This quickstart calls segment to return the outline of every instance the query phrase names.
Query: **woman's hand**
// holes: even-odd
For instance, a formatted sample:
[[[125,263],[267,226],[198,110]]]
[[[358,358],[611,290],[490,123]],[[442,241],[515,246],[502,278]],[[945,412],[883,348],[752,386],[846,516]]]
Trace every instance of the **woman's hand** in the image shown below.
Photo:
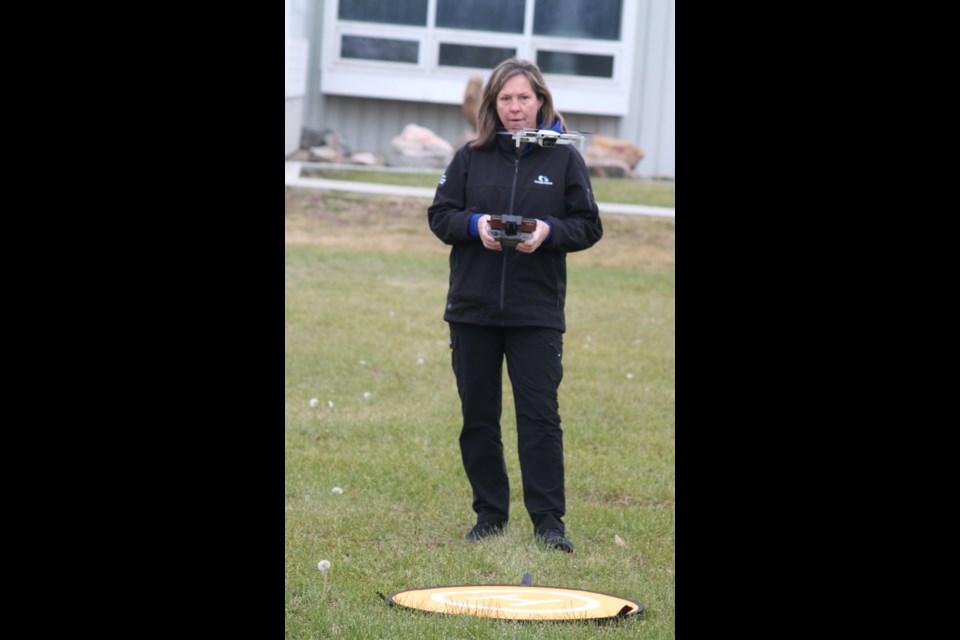
[[[483,214],[477,221],[477,228],[479,232],[480,238],[485,248],[496,251],[502,251],[502,247],[500,243],[489,234],[489,221],[491,217],[489,214]]]
[[[532,253],[537,250],[547,237],[550,231],[550,226],[542,220],[536,219],[536,227],[530,239],[519,243],[515,247],[517,251],[524,253]]]

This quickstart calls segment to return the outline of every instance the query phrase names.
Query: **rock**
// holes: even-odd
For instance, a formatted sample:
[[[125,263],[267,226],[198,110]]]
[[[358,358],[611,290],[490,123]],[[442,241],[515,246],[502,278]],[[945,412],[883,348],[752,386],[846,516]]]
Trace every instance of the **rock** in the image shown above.
[[[351,156],[351,148],[340,133],[331,129],[325,129],[322,133],[308,128],[303,128],[301,134],[301,141],[300,145],[302,149],[309,149],[315,147],[319,147],[328,146],[336,149],[341,158]]]
[[[387,157],[387,164],[393,166],[403,166],[433,168],[446,168],[452,158],[454,150],[450,144],[427,128],[414,124],[408,124],[399,135],[393,139]]]
[[[380,164],[379,159],[376,154],[368,152],[358,152],[349,157],[349,161],[350,163],[359,165],[372,166]]]
[[[340,159],[338,151],[328,146],[320,146],[318,147],[311,147],[309,150],[309,156],[311,161],[320,162],[340,163]]]
[[[584,159],[592,175],[612,177],[630,177],[633,170],[644,156],[641,148],[625,141],[596,134],[590,138],[590,143],[584,154]]]

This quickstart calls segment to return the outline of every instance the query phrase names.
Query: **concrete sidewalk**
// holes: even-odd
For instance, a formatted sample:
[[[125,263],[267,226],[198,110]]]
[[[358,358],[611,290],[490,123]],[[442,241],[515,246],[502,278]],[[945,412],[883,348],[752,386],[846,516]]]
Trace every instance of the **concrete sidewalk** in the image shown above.
[[[302,162],[285,161],[285,186],[325,190],[344,191],[376,195],[388,195],[419,198],[432,201],[435,194],[435,188],[416,187],[312,178],[301,177]],[[598,206],[601,214],[644,215],[675,218],[675,209],[671,208],[598,202]]]

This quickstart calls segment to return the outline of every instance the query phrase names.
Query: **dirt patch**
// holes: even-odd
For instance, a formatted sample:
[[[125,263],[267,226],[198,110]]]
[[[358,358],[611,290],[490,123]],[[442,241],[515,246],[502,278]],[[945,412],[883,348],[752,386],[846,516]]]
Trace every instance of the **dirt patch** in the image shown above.
[[[285,241],[289,244],[312,244],[356,249],[448,255],[450,249],[432,234],[427,223],[428,200],[388,196],[372,196],[285,187]],[[645,268],[650,269],[673,269],[675,265],[675,219],[616,214],[604,215],[600,212],[605,234],[600,242],[589,250],[568,254],[570,264]]]

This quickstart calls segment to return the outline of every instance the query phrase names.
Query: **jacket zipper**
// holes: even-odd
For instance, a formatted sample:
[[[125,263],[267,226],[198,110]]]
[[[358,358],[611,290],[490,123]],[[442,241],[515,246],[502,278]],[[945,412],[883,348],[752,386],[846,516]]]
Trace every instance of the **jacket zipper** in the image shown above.
[[[505,308],[505,293],[507,262],[507,256],[506,251],[509,249],[505,247],[502,262],[501,282],[500,293],[500,312],[502,313]],[[518,147],[515,162],[515,167],[512,183],[509,211],[510,215],[514,215],[514,204],[519,168],[520,150]]]

